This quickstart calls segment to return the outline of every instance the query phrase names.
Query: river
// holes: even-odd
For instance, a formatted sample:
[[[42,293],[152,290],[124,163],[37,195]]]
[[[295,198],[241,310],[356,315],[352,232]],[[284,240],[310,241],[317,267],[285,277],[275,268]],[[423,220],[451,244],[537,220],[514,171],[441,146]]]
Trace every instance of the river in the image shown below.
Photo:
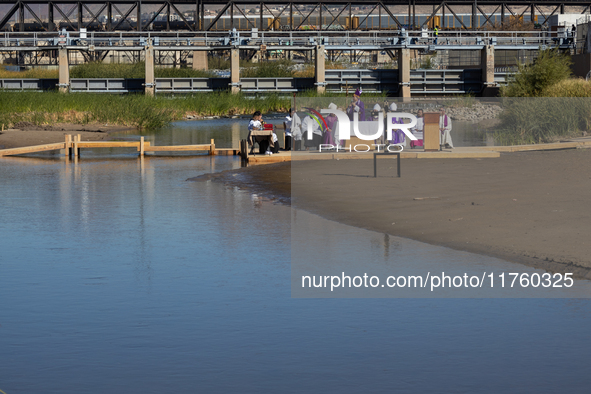
[[[388,392],[586,392],[591,383],[588,352],[591,303],[585,299],[426,299],[389,298],[354,299],[292,298],[290,259],[294,209],[249,193],[212,182],[185,181],[201,174],[240,167],[240,161],[232,157],[147,157],[142,161],[127,152],[106,156],[97,151],[84,153],[77,163],[49,155],[0,159],[0,350],[0,389],[7,393],[167,393]],[[299,211],[300,222],[307,217],[323,229],[344,235],[337,247],[345,247],[353,239],[369,251],[418,249],[417,242],[394,238],[384,241],[383,236],[331,222]],[[221,147],[230,147],[231,137],[205,123],[200,131],[184,123],[152,135],[158,143],[199,143],[215,137]],[[440,258],[494,266],[495,259],[426,245],[422,254],[432,262]]]

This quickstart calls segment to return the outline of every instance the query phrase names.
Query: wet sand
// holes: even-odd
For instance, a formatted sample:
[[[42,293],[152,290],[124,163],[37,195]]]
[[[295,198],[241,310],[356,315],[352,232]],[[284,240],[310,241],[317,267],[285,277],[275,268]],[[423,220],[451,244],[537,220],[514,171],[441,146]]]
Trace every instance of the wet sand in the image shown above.
[[[98,141],[108,139],[109,133],[125,131],[130,127],[118,126],[112,126],[100,124],[88,124],[84,125],[76,124],[62,123],[51,125],[38,126],[27,122],[20,122],[15,125],[14,128],[0,131],[0,149],[5,149],[46,144],[64,142],[65,134],[80,135],[83,141]]]
[[[591,279],[591,189],[591,150],[586,149],[560,151],[509,153],[493,159],[402,159],[402,178],[397,178],[395,159],[384,158],[378,161],[378,178],[373,178],[373,160],[334,160],[298,161],[251,167],[211,175],[206,178],[243,188],[291,203],[297,207],[346,224],[438,245],[492,256],[556,272],[573,272],[577,276]]]

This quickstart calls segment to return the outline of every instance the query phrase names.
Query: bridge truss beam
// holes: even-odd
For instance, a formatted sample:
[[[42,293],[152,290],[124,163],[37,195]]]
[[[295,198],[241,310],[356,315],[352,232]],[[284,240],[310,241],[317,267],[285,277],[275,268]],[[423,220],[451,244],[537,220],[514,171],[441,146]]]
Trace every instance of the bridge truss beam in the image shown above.
[[[221,18],[229,19],[229,31],[233,28],[249,29],[257,27],[259,31],[276,30],[298,30],[311,26],[316,30],[352,30],[369,29],[365,23],[371,17],[378,17],[377,26],[372,23],[371,30],[383,30],[382,16],[394,23],[387,28],[418,27],[433,27],[437,20],[442,20],[442,28],[446,28],[446,13],[450,12],[459,28],[466,30],[477,30],[494,24],[493,15],[500,13],[502,24],[510,18],[521,19],[527,14],[532,21],[541,16],[544,21],[552,15],[565,13],[568,6],[577,13],[586,14],[591,13],[591,0],[546,0],[534,2],[525,0],[421,0],[364,0],[350,1],[336,0],[287,2],[278,0],[269,0],[258,2],[251,0],[173,0],[169,1],[153,0],[93,0],[89,1],[63,0],[54,1],[32,0],[0,0],[0,10],[7,12],[0,19],[0,30],[24,31],[37,26],[37,31],[54,31],[58,28],[115,31],[171,30],[171,18],[179,18],[174,29],[192,31],[214,31]],[[416,7],[432,6],[433,12],[420,22],[416,11]],[[471,9],[471,22],[468,26],[458,15],[466,9]],[[397,16],[403,8],[407,24],[402,24],[393,11],[394,6],[398,9]],[[206,19],[205,9],[220,9],[214,17]],[[246,27],[238,25],[238,20],[245,21]],[[287,19],[287,24],[281,24],[282,17]],[[165,22],[157,21],[158,17],[164,18]]]

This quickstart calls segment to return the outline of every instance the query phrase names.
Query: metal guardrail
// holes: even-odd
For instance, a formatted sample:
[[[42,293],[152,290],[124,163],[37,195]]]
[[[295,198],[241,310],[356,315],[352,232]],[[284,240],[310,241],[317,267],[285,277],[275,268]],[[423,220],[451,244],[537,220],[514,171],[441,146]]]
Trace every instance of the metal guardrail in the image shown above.
[[[566,37],[551,36],[551,32],[537,31],[440,31],[437,40],[431,31],[373,31],[365,32],[349,31],[263,32],[240,34],[229,32],[88,32],[85,37],[80,37],[80,32],[68,32],[63,36],[56,32],[4,32],[0,34],[0,47],[9,48],[14,50],[53,49],[59,45],[82,47],[89,50],[99,50],[109,48],[109,50],[140,50],[151,40],[155,49],[170,50],[190,50],[195,47],[204,50],[223,49],[233,46],[256,49],[263,45],[287,50],[313,49],[317,45],[324,45],[325,49],[360,50],[393,47],[435,47],[460,50],[492,45],[506,49],[511,48],[518,49],[526,47],[532,48],[564,46],[573,45]]]
[[[495,67],[494,72],[494,80],[497,85],[505,85],[512,80],[517,72],[517,67],[513,66],[509,66],[505,67]]]
[[[362,69],[332,69],[325,71],[326,90],[330,92],[340,92],[353,91],[360,86],[364,92],[383,92],[394,93],[398,92],[398,69],[382,69],[378,70]]]
[[[155,78],[156,86],[156,93],[181,93],[204,92],[213,92],[213,87],[212,78]]]
[[[57,79],[0,79],[0,89],[13,90],[25,90],[40,91],[47,90],[53,88],[57,85],[58,81]]]
[[[482,90],[481,69],[460,69],[434,70],[426,69],[424,70],[411,70],[410,75],[411,94],[453,94],[478,93]]]
[[[281,78],[240,78],[241,90],[245,92],[275,91],[290,92],[294,92],[298,91],[296,84],[296,79],[291,77],[285,77]]]
[[[121,78],[105,79],[101,78],[83,79],[74,78],[70,80],[70,92],[84,92],[107,93],[121,93],[144,92],[144,79],[127,79]]]
[[[448,94],[479,93],[482,88],[482,71],[478,69],[438,70],[411,70],[410,75],[411,94]],[[325,70],[326,92],[351,92],[360,87],[366,92],[385,92],[395,95],[399,90],[398,70],[394,69],[370,70],[366,69],[356,70]],[[220,91],[229,89],[230,78],[156,78],[156,93],[172,93],[176,94]],[[71,92],[121,93],[144,92],[144,79],[103,78],[85,79],[71,78],[69,88]],[[292,92],[315,88],[314,78],[298,78],[283,77],[279,78],[241,78],[241,91],[248,92]],[[58,83],[58,79],[0,79],[0,89],[41,91],[55,89]],[[495,82],[500,84],[505,83],[507,78],[511,78],[513,72],[495,72]]]

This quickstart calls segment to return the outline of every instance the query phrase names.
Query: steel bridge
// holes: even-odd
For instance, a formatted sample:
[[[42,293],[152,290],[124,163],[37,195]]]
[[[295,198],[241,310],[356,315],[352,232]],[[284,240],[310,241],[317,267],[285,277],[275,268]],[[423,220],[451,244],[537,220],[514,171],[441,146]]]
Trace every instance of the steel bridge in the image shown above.
[[[106,31],[131,30],[139,32],[149,30],[168,30],[209,31],[219,29],[219,22],[222,18],[229,19],[228,25],[224,24],[224,30],[236,28],[248,30],[254,28],[263,31],[283,29],[293,31],[312,26],[314,30],[364,30],[370,27],[366,22],[368,18],[378,16],[378,23],[370,28],[378,30],[392,26],[396,29],[415,27],[433,27],[438,24],[441,29],[448,28],[451,20],[455,27],[465,30],[475,30],[494,25],[499,18],[502,24],[513,19],[536,21],[539,15],[543,24],[551,15],[569,13],[590,14],[591,2],[587,0],[542,0],[536,1],[514,0],[359,0],[352,2],[337,0],[287,2],[278,0],[253,1],[245,0],[230,1],[226,0],[136,0],[87,1],[67,0],[50,1],[42,0],[0,0],[0,19],[0,30],[10,30],[23,32],[27,30],[54,31],[61,27],[71,30],[85,29]],[[467,9],[470,15],[469,23],[459,14]],[[218,9],[216,16],[206,16],[206,10]],[[417,7],[429,8],[425,17],[419,18],[426,11],[417,11]]]
[[[149,42],[158,51],[221,51],[235,49],[257,51],[261,50],[310,51],[321,45],[328,51],[385,51],[406,48],[426,51],[449,50],[479,50],[491,45],[498,50],[536,50],[549,48],[570,49],[574,46],[574,38],[565,32],[555,33],[536,31],[471,32],[455,31],[445,31],[436,36],[431,32],[402,30],[393,32],[330,32],[326,31],[310,32],[250,32],[246,34],[235,31],[222,33],[198,32],[189,33],[145,32],[98,32],[84,33],[76,32],[6,33],[0,34],[0,52],[11,51],[47,51],[65,47],[69,50],[90,51],[142,51]]]

